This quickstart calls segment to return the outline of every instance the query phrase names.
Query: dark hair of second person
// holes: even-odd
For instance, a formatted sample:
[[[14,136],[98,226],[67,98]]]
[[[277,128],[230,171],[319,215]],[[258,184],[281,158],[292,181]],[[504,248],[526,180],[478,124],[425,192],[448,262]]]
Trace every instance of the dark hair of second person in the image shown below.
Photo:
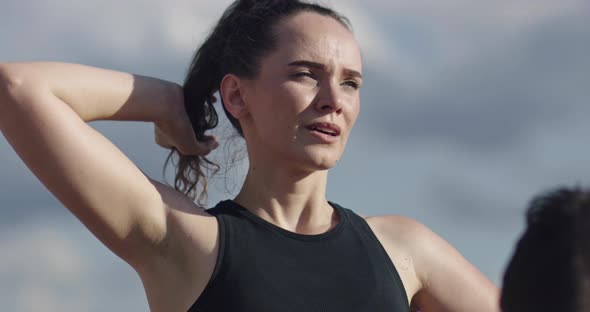
[[[529,206],[526,216],[527,227],[517,244],[504,276],[501,300],[501,307],[504,312],[516,312],[533,311],[537,312],[552,311],[583,312],[590,311],[590,191],[577,188],[560,188],[535,197]]]

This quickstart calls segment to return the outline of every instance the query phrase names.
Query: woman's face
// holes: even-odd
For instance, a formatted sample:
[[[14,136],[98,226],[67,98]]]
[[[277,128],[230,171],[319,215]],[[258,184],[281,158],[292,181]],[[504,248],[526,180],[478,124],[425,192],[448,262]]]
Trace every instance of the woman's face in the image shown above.
[[[242,95],[248,113],[240,120],[251,157],[263,155],[266,162],[269,156],[274,160],[308,171],[324,170],[333,167],[343,152],[349,135],[359,113],[359,89],[362,82],[362,68],[360,52],[356,41],[351,32],[333,18],[306,12],[286,18],[277,24],[275,30],[277,37],[277,49],[261,60],[260,73],[255,79],[244,81]]]

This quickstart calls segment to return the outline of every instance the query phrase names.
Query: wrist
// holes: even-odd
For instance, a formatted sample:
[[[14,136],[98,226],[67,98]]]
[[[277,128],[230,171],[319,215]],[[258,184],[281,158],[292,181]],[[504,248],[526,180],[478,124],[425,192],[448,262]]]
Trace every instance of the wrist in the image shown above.
[[[183,90],[182,86],[172,82],[167,82],[167,87],[165,93],[165,98],[160,104],[162,108],[161,112],[155,115],[153,120],[156,125],[162,125],[174,123],[180,117],[186,115],[184,104],[184,97]]]

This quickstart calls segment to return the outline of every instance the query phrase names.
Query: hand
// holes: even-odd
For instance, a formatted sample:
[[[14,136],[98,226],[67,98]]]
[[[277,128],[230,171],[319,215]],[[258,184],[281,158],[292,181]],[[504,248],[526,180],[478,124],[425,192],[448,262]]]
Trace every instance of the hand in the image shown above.
[[[169,117],[162,121],[154,122],[155,128],[155,141],[159,146],[170,149],[175,148],[181,155],[190,156],[203,156],[208,154],[219,145],[215,136],[205,136],[203,141],[197,140],[190,121],[184,109],[184,99],[181,86],[177,86],[177,89],[170,104],[171,110]]]

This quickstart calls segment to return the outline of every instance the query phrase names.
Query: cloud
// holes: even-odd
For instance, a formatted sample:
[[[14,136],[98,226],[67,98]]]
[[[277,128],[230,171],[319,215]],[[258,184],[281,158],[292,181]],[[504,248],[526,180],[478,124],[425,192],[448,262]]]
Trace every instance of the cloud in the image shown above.
[[[0,245],[4,251],[11,251],[2,254],[4,255],[0,259],[0,275],[10,274],[16,271],[31,276],[35,276],[35,281],[40,281],[58,279],[64,282],[75,280],[88,269],[85,265],[83,259],[79,256],[77,251],[71,243],[65,239],[59,231],[48,224],[39,222],[40,223],[29,223],[17,228],[3,228],[0,237]],[[36,262],[39,254],[44,254],[43,267],[39,267]]]
[[[8,26],[0,29],[0,36],[6,44],[0,52],[0,59],[4,61],[17,60],[50,60],[74,62],[120,69],[138,73],[155,75],[180,82],[194,50],[230,1],[198,1],[178,0],[173,3],[152,0],[146,1],[119,1],[111,0],[88,2],[75,2],[63,0],[51,1],[44,0],[38,1],[24,0],[3,6],[3,23]]]
[[[147,306],[139,280],[132,270],[120,260],[112,261],[114,257],[92,237],[79,226],[72,229],[73,219],[63,223],[56,218],[47,217],[43,219],[33,216],[26,222],[0,227],[0,248],[2,252],[0,259],[0,299],[6,311],[36,311],[59,312],[119,310],[137,311],[146,310]]]
[[[590,41],[586,31],[588,24],[587,3],[579,1],[568,1],[528,12],[524,18],[513,18],[517,11],[532,4],[528,2],[515,7],[511,5],[496,5],[469,9],[474,5],[463,2],[425,7],[421,5],[379,6],[374,1],[372,9],[379,7],[381,17],[369,21],[360,17],[361,30],[366,23],[373,37],[379,38],[380,45],[371,45],[371,55],[382,56],[390,52],[393,56],[387,62],[379,57],[365,59],[368,73],[363,94],[363,111],[360,122],[371,123],[373,132],[384,137],[400,140],[439,140],[462,144],[466,149],[479,150],[500,149],[507,144],[514,144],[533,127],[550,122],[556,126],[563,125],[578,114],[587,114],[590,110],[586,103],[590,93],[583,83],[590,79],[590,62],[586,57],[590,52]],[[363,17],[368,14],[350,10],[356,14]],[[460,3],[462,10],[454,10]]]
[[[503,1],[486,4],[479,2],[461,0],[440,2],[434,1],[363,1],[362,7],[358,1],[332,1],[333,6],[350,18],[355,26],[359,40],[365,49],[369,50],[366,62],[379,65],[382,71],[389,70],[403,77],[402,82],[410,83],[421,78],[426,80],[429,74],[442,67],[452,67],[480,59],[480,53],[486,49],[498,48],[499,44],[525,37],[531,31],[557,20],[574,16],[585,17],[588,5],[585,1],[578,0],[554,2],[545,0],[541,5],[538,1]]]
[[[8,311],[73,311],[80,307],[76,302],[76,297],[66,301],[62,300],[59,287],[68,286],[73,288],[85,276],[88,269],[85,262],[71,242],[64,238],[57,228],[45,222],[33,222],[15,227],[8,227],[4,226],[0,232],[0,247],[3,251],[3,255],[0,259],[0,287],[2,291],[2,301]]]

